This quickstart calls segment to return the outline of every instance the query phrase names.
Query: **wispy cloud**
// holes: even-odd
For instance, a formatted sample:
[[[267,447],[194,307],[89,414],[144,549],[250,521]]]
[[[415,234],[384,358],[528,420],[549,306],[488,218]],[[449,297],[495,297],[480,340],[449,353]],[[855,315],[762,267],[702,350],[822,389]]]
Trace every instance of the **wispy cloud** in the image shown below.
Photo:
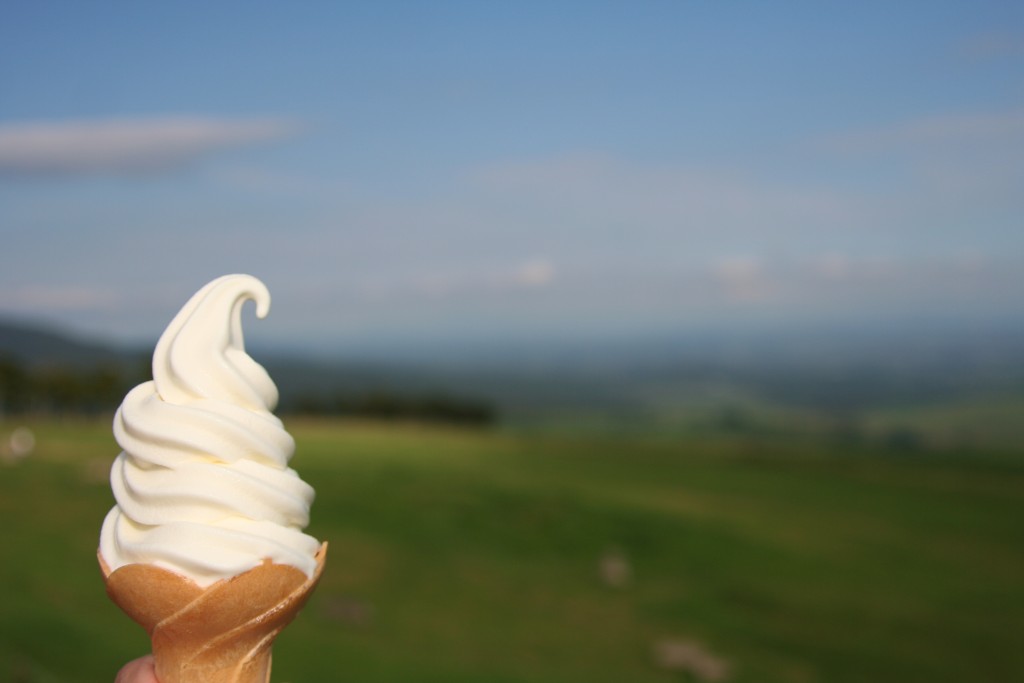
[[[1024,55],[1024,34],[1002,31],[991,31],[972,35],[960,44],[958,52],[962,56],[971,60],[983,60],[1010,57],[1019,57]]]
[[[1024,180],[1024,166],[1020,163],[1024,150],[1024,107],[1010,109],[952,113],[937,113],[870,128],[849,130],[814,140],[811,146],[824,165],[838,163],[867,177],[872,173],[876,181],[885,178],[892,197],[888,207],[879,206],[890,219],[902,217],[894,226],[906,231],[916,224],[919,232],[929,223],[936,225],[954,220],[963,224],[976,223],[980,220],[1002,222],[1018,219],[1022,205],[1020,188]]]
[[[498,266],[490,268],[464,268],[428,269],[424,271],[397,276],[363,278],[354,285],[360,294],[373,299],[400,299],[421,300],[425,298],[437,300],[484,296],[552,287],[557,273],[555,266],[548,258],[537,257],[515,264]]]
[[[708,302],[721,307],[745,310],[768,309],[780,314],[816,314],[823,311],[864,310],[883,314],[897,310],[928,314],[941,313],[953,314],[974,308],[1004,307],[1015,299],[1024,282],[1018,258],[993,258],[978,252],[967,250],[938,258],[910,259],[882,255],[855,257],[838,252],[829,252],[798,259],[766,260],[748,256],[733,256],[709,262],[702,273],[710,286],[699,287]]]
[[[821,315],[1004,312],[1017,310],[1024,281],[1020,250],[990,236],[1004,218],[1008,235],[1019,221],[1017,191],[996,203],[980,201],[989,194],[937,191],[935,182],[878,183],[881,188],[852,188],[829,176],[830,163],[844,172],[848,158],[814,155],[813,182],[788,169],[640,163],[604,155],[580,154],[494,164],[445,179],[429,196],[384,201],[350,192],[339,202],[337,189],[263,172],[224,178],[279,199],[288,187],[301,196],[301,202],[246,202],[226,224],[219,216],[183,221],[167,206],[119,209],[113,218],[125,225],[87,240],[52,240],[69,216],[46,217],[2,207],[11,215],[4,224],[41,226],[16,237],[33,259],[0,250],[0,310],[44,314],[108,333],[157,335],[181,298],[210,277],[233,270],[263,277],[275,294],[275,314],[258,328],[270,338],[290,339],[297,331],[325,339],[342,334],[405,335],[428,329],[439,335],[505,330],[653,329],[763,317],[782,320]],[[69,289],[49,289],[55,282],[80,282],[82,290],[107,285],[122,298],[109,306]],[[976,237],[978,205],[992,226]],[[965,168],[975,174],[982,164],[976,161]]]
[[[1024,138],[1024,109],[1014,109],[1008,111],[943,114],[921,117],[902,122],[870,129],[851,131],[830,136],[821,141],[822,147],[829,151],[842,152],[872,152],[902,150],[913,147],[926,147],[986,143],[1021,142]]]
[[[173,170],[215,152],[284,138],[298,132],[298,126],[292,122],[270,119],[223,119],[183,117],[146,119],[113,119],[85,121],[0,123],[0,173],[12,175],[76,176],[81,175],[152,173]]]
[[[648,255],[653,247],[663,258],[671,253],[697,253],[709,242],[740,242],[776,229],[783,234],[803,226],[821,230],[838,224],[849,224],[854,213],[848,196],[821,186],[801,186],[778,182],[739,168],[717,168],[688,165],[664,166],[635,164],[606,156],[584,154],[506,164],[480,169],[470,178],[471,189],[485,200],[514,212],[521,225],[542,226],[545,240],[555,241],[560,232],[567,234],[566,246],[582,254],[594,247],[614,246],[615,252],[604,252],[622,260],[638,249]]]
[[[321,174],[306,174],[265,167],[250,165],[230,165],[214,164],[208,169],[207,177],[220,187],[231,190],[258,194],[297,197],[312,199],[327,197],[334,201],[354,193],[354,183],[347,179],[335,177],[326,177]]]
[[[91,311],[113,307],[121,303],[121,297],[111,289],[99,286],[79,285],[53,285],[30,284],[0,291],[0,309],[25,313],[76,311]]]

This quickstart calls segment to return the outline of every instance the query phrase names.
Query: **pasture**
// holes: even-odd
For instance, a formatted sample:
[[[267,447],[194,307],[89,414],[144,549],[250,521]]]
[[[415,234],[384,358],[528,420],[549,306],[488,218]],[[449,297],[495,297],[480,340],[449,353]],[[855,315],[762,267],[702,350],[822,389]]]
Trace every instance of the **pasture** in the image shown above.
[[[693,680],[771,683],[1019,680],[1024,671],[1024,461],[1019,454],[947,450],[905,453],[874,444],[833,441],[821,436],[714,434],[655,436],[453,429],[428,426],[292,419],[285,422],[299,444],[293,466],[318,490],[310,533],[331,543],[327,570],[317,593],[276,645],[273,681],[391,683],[664,683]],[[120,665],[149,649],[144,633],[107,601],[94,557],[99,526],[112,501],[105,473],[117,451],[107,421],[31,421],[37,450],[22,461],[0,464],[0,680],[22,683],[111,681]],[[0,444],[17,424],[0,421]]]

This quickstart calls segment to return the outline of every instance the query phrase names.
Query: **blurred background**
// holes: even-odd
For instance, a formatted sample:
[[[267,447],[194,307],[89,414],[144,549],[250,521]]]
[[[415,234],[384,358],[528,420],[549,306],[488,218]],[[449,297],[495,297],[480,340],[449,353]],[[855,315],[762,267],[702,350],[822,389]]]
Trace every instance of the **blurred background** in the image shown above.
[[[149,648],[143,633],[106,600],[93,558],[100,521],[113,502],[104,478],[117,451],[108,424],[126,390],[148,377],[149,353],[164,327],[193,292],[222,273],[249,272],[267,283],[275,301],[266,320],[245,313],[246,346],[282,389],[280,412],[299,443],[294,466],[319,492],[310,532],[331,542],[332,560],[318,594],[275,649],[275,680],[558,682],[1014,680],[1023,676],[1024,587],[1024,9],[1016,2],[807,3],[565,2],[432,2],[8,3],[0,9],[0,492],[0,681],[102,681]]]

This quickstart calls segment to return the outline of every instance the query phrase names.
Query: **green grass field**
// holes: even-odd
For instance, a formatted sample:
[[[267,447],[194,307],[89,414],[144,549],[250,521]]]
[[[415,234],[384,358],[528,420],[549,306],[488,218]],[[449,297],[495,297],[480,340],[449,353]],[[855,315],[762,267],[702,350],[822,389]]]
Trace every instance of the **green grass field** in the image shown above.
[[[361,683],[634,683],[724,679],[740,682],[1024,681],[1024,458],[1004,454],[932,452],[909,454],[815,438],[709,434],[655,438],[544,434],[290,420],[286,424],[299,442],[294,467],[318,490],[310,532],[331,543],[328,569],[315,597],[275,646],[275,682],[357,681]],[[107,601],[94,557],[99,525],[113,501],[104,477],[116,450],[107,422],[34,422],[38,450],[21,463],[0,465],[0,682],[111,681],[120,665],[148,650],[145,634]],[[0,422],[0,444],[15,425]]]

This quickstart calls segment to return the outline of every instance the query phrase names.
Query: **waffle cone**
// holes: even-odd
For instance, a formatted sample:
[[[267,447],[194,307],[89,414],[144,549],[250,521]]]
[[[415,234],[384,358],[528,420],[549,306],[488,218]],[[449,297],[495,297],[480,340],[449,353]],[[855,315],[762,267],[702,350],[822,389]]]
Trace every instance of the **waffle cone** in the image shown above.
[[[189,579],[173,572],[148,564],[129,564],[111,572],[100,555],[99,560],[108,595],[129,616],[143,627],[151,638],[157,676],[162,683],[268,683],[270,674],[272,644],[279,632],[295,618],[319,581],[324,566],[327,546],[324,542],[317,554],[317,567],[311,579],[297,568],[268,561],[239,575],[202,588]]]

